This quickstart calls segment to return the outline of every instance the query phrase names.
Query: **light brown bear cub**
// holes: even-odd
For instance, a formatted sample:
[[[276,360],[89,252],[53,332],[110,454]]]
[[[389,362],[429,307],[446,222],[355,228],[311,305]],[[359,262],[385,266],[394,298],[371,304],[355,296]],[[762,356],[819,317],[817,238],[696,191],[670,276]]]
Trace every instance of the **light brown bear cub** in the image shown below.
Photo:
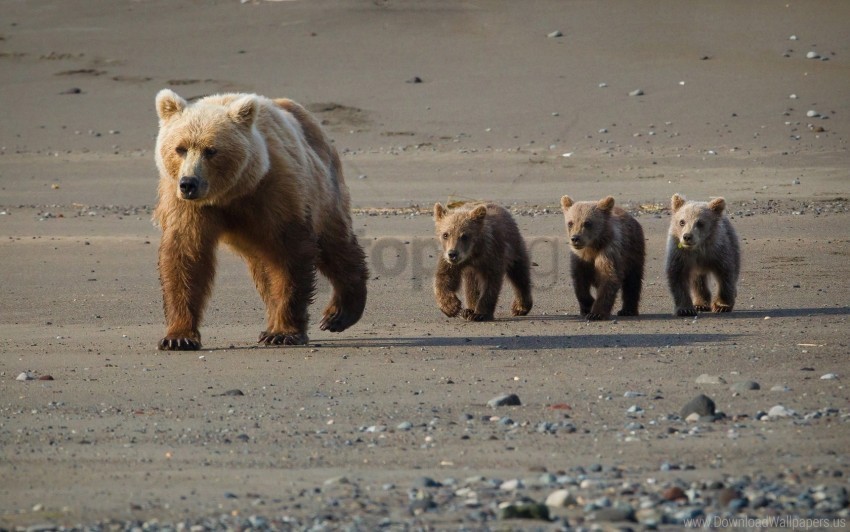
[[[562,196],[561,203],[571,250],[571,267],[573,286],[579,303],[580,313],[589,320],[604,320],[610,317],[618,291],[622,290],[622,308],[617,314],[621,316],[638,316],[645,259],[645,244],[643,231],[639,223],[623,209],[615,206],[615,199],[609,196],[596,202],[592,201],[575,202],[568,196]],[[596,298],[591,295],[591,287],[596,288]]]
[[[515,316],[527,315],[532,306],[530,263],[525,244],[517,226],[510,213],[502,207],[494,204],[463,206],[452,211],[448,211],[438,202],[433,209],[437,236],[442,245],[443,251],[438,263],[435,278],[435,293],[437,302],[443,313],[450,317],[459,315],[468,321],[489,321],[494,319],[494,313],[505,274],[513,286],[515,295],[511,313]],[[464,286],[466,308],[462,308],[461,302],[455,294],[460,289],[462,281]]]
[[[740,270],[740,251],[738,238],[730,220],[724,213],[726,204],[724,198],[717,198],[709,202],[699,202],[687,201],[682,195],[674,194],[671,201],[672,215],[668,238],[666,268],[669,287],[674,300],[676,316],[695,316],[698,311],[729,312],[734,308],[737,291],[737,282]],[[717,295],[713,300],[707,279],[710,273],[715,277],[718,287]]]
[[[364,253],[352,231],[348,193],[337,152],[314,119],[304,108],[287,99],[272,100],[253,94],[228,94],[206,97],[191,104],[167,88],[155,97],[160,126],[156,144],[156,160],[160,176],[155,217],[163,232],[159,253],[159,270],[167,329],[158,347],[165,350],[192,350],[201,348],[200,322],[212,287],[217,244],[222,241],[244,257],[267,310],[267,326],[258,340],[267,345],[307,344],[308,307],[315,294],[315,268],[330,280],[334,292],[321,320],[321,329],[339,332],[359,321],[365,305],[368,273]]]

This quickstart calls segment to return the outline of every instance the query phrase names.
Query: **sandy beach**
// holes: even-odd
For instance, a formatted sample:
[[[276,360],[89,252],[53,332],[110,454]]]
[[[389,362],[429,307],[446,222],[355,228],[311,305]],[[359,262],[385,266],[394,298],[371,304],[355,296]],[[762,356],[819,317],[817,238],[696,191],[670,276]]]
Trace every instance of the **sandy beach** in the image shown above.
[[[850,424],[850,180],[850,46],[847,2],[501,1],[41,1],[0,1],[0,390],[0,530],[131,529],[431,530],[677,528],[711,522],[737,528],[789,524],[804,528],[847,526]],[[312,308],[309,347],[257,347],[265,310],[242,261],[223,247],[199,352],[157,352],[164,325],[156,256],[161,232],[151,222],[157,187],[155,94],[167,86],[189,100],[220,92],[248,92],[297,100],[319,117],[341,156],[352,199],[354,226],[370,262],[369,300],[361,322],[339,335],[317,327],[330,288],[323,280]],[[435,202],[490,200],[511,209],[532,254],[535,303],[530,315],[514,319],[505,290],[493,322],[475,323],[444,317],[435,304],[432,285],[438,250],[431,213]],[[559,199],[564,193],[583,201],[611,195],[644,226],[647,258],[640,317],[588,322],[579,317]],[[700,201],[722,195],[741,242],[743,266],[733,313],[675,317],[663,266],[672,194]],[[682,407],[700,393],[712,398],[720,415],[693,423],[681,418]],[[487,402],[502,394],[517,394],[522,405],[493,407]],[[569,493],[558,503],[546,500],[562,489]]]

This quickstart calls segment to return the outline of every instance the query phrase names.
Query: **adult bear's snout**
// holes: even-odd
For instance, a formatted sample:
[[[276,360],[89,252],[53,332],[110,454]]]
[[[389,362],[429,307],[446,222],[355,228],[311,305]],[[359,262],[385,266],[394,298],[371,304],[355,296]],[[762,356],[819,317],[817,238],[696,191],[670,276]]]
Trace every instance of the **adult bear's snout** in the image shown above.
[[[198,178],[194,176],[183,176],[179,182],[179,187],[181,195],[184,199],[196,199],[199,197],[200,189],[200,182]]]

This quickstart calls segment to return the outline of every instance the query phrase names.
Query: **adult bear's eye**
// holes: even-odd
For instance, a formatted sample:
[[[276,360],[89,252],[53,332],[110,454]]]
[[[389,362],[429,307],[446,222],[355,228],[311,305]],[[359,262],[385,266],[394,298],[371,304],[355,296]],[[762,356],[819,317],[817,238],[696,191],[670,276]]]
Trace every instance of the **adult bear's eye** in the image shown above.
[[[207,158],[211,158],[217,154],[217,149],[212,147],[208,147],[203,150],[203,156]]]
[[[679,221],[679,225],[682,227],[684,227],[686,222],[685,221],[684,219],[683,219]]]
[[[574,222],[573,221],[569,221],[567,224],[568,229],[569,228],[572,228],[574,226]]]
[[[187,150],[186,148],[182,146],[178,146],[175,150],[177,154],[181,156],[185,156],[187,154]]]
[[[450,235],[446,232],[442,234],[442,238],[443,240],[447,240],[449,236]]]

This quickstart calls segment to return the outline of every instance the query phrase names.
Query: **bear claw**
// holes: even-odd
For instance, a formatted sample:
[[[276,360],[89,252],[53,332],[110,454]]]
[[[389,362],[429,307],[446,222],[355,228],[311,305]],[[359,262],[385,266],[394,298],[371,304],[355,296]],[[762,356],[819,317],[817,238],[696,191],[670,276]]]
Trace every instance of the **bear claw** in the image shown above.
[[[179,351],[192,351],[200,349],[200,342],[189,338],[173,338],[167,337],[160,340],[158,344],[158,350]]]
[[[593,312],[589,313],[585,316],[586,320],[591,321],[599,321],[608,319],[608,316],[604,314],[598,313],[591,313]]]
[[[620,316],[637,316],[639,315],[637,311],[623,309],[619,311],[618,311],[617,315]]]
[[[266,345],[306,345],[308,342],[308,336],[304,333],[275,333],[264,331],[259,335],[258,343],[262,343]]]
[[[676,310],[676,315],[685,317],[686,316],[696,316],[698,313],[698,309],[694,307],[690,307],[692,308],[680,308]]]

